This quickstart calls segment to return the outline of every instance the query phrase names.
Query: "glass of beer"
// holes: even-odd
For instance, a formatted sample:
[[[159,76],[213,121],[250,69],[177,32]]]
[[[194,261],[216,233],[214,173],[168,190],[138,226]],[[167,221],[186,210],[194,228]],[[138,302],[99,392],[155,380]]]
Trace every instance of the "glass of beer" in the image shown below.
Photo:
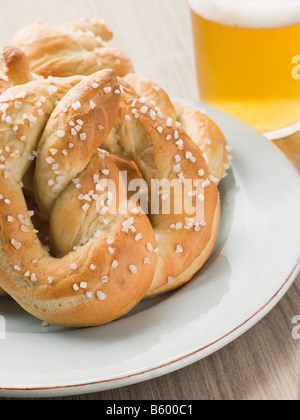
[[[224,111],[234,116],[257,129],[271,139],[282,138],[300,130],[300,0],[190,0],[198,81],[201,101]]]

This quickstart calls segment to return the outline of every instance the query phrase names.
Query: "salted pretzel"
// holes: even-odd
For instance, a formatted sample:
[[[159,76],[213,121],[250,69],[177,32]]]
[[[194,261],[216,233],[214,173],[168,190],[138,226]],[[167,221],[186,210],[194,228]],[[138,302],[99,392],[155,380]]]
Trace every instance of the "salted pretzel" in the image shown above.
[[[123,84],[118,83],[113,71],[104,70],[87,77],[76,76],[64,79],[53,78],[32,82],[9,89],[0,96],[1,165],[0,170],[0,286],[30,313],[47,322],[71,327],[101,325],[123,316],[141,300],[177,288],[191,279],[211,254],[218,231],[220,208],[218,189],[200,150],[179,125],[161,113],[158,108]],[[97,193],[100,180],[111,180],[122,188],[121,171],[126,167],[132,178],[144,178],[151,189],[151,179],[183,182],[187,178],[202,186],[204,192],[195,197],[194,190],[189,191],[196,201],[204,202],[205,218],[197,219],[198,215],[184,212],[164,214],[159,211],[147,217],[135,199],[116,200],[116,212],[109,212],[113,199],[108,196],[107,202]],[[37,161],[34,173],[35,198],[49,225],[52,246],[50,252],[41,242],[31,221],[22,188],[22,179],[35,156]],[[110,155],[111,148],[117,149],[119,157]],[[108,139],[106,151],[98,149]],[[171,191],[170,197],[173,201],[177,199]],[[158,203],[160,210],[164,196]]]
[[[75,327],[99,325],[109,322],[125,314],[143,298],[152,281],[156,263],[156,254],[147,250],[147,243],[155,249],[155,237],[149,220],[135,202],[134,209],[139,209],[129,214],[121,211],[124,202],[117,203],[117,213],[106,220],[97,210],[97,186],[103,178],[114,180],[118,186],[121,181],[119,169],[110,156],[98,148],[113,126],[119,108],[120,92],[114,73],[106,70],[84,78],[77,77],[33,82],[12,88],[0,96],[1,167],[0,172],[0,223],[1,229],[0,252],[0,285],[26,310],[42,320],[56,324]],[[22,191],[22,178],[35,155],[37,158],[35,176],[37,196],[49,220],[54,250],[66,249],[66,253],[58,258],[50,254],[37,237]],[[69,233],[65,230],[67,219],[71,225]],[[70,238],[73,234],[75,243],[70,244]],[[77,135],[72,135],[73,123]],[[144,258],[148,258],[149,263],[144,265]],[[83,127],[81,131],[76,130],[76,126]],[[139,241],[134,239],[141,234]]]
[[[123,76],[130,72],[133,72],[133,65],[130,59],[122,52],[108,43],[114,35],[103,21],[98,19],[88,19],[69,23],[59,26],[52,25],[42,22],[27,26],[20,30],[13,38],[12,43],[23,50],[29,62],[31,71],[44,77],[53,76],[65,77],[74,75],[90,75],[102,69],[113,69],[118,76]]]

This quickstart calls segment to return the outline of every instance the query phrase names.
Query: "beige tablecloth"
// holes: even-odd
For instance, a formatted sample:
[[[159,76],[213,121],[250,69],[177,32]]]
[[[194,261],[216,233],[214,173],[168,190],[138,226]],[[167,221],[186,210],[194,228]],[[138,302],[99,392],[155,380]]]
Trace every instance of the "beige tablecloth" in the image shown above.
[[[273,311],[255,327],[239,339],[210,357],[182,370],[161,378],[126,388],[80,397],[71,397],[65,399],[95,399],[99,400],[128,399],[158,400],[167,399],[178,400],[218,399],[275,400],[299,399],[299,385],[300,341],[292,338],[292,318],[300,312],[300,275],[293,287]],[[0,0],[0,44],[9,43],[13,33],[25,24],[33,22],[38,18],[54,23],[61,23],[83,17],[103,17],[115,29],[115,43],[133,59],[137,72],[147,76],[159,83],[172,95],[195,99],[199,98],[196,85],[188,0],[18,0],[8,1]],[[287,142],[279,142],[278,145],[297,163],[300,171],[300,135]]]

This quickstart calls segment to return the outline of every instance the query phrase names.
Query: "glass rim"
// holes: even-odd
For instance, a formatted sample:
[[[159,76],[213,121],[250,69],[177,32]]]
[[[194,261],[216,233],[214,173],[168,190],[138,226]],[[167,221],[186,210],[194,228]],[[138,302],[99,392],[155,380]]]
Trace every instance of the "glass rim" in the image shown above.
[[[282,129],[277,130],[264,133],[263,134],[268,140],[273,141],[283,139],[288,137],[299,132],[300,132],[300,120],[294,124],[289,126]]]

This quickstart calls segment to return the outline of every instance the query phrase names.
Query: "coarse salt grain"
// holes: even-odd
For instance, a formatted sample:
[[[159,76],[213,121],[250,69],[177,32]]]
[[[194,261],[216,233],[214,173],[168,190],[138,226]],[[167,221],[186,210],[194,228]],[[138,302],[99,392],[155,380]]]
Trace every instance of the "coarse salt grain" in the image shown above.
[[[75,110],[75,111],[81,108],[81,103],[78,101],[77,101],[73,103],[72,106],[73,110]]]
[[[65,135],[65,131],[59,130],[58,132],[57,130],[57,135],[59,138],[63,138]]]
[[[157,116],[156,112],[153,110],[150,111],[150,116],[153,121],[156,120]]]
[[[91,206],[87,203],[82,206],[82,210],[85,212],[87,212],[90,207]]]
[[[142,106],[144,107],[141,107],[140,111],[142,114],[146,114],[149,108],[146,106]]]
[[[167,122],[166,123],[167,126],[170,127],[172,126],[173,122],[172,118],[168,118]]]
[[[179,253],[183,253],[183,249],[181,245],[177,245],[175,253],[178,254]]]
[[[29,231],[29,230],[26,226],[22,225],[20,229],[21,229],[21,231],[25,232],[23,233],[28,233]]]
[[[182,165],[178,164],[173,167],[173,171],[176,173],[179,173],[181,170],[181,166]]]
[[[138,233],[135,238],[135,242],[136,240],[137,242],[142,238],[142,234],[140,233]]]
[[[110,254],[113,255],[115,254],[115,249],[114,249],[111,247],[108,248]]]
[[[52,157],[48,157],[46,160],[46,162],[50,165],[54,163],[55,161]]]
[[[112,244],[115,242],[115,239],[111,237],[108,237],[107,241],[106,239],[107,244],[111,245]]]
[[[105,293],[101,291],[97,291],[97,294],[96,292],[98,300],[103,301],[107,298],[106,294]]]
[[[207,179],[202,183],[202,187],[204,188],[208,187],[211,183],[209,179]]]
[[[181,156],[179,155],[175,155],[175,157],[174,158],[176,163],[182,162],[181,161]]]
[[[147,248],[150,252],[153,252],[153,246],[149,243],[148,242],[146,246]]]
[[[57,92],[58,88],[57,90],[57,87],[53,86],[49,86],[51,87],[47,87],[49,88],[47,89],[50,95],[52,95]]]
[[[15,248],[18,250],[21,248],[22,244],[16,240],[15,239],[11,239],[11,243],[14,247]]]
[[[134,265],[130,265],[129,267],[130,271],[134,274],[138,273],[136,272],[138,271],[136,266]]]
[[[143,104],[147,103],[147,98],[146,97],[142,97],[140,98],[139,99],[139,103]]]
[[[37,278],[35,274],[33,272],[30,277],[31,277],[31,281],[36,282],[37,280]]]
[[[183,140],[181,139],[176,142],[175,141],[176,146],[177,144],[178,150],[183,150],[183,145],[184,147],[183,142]]]

